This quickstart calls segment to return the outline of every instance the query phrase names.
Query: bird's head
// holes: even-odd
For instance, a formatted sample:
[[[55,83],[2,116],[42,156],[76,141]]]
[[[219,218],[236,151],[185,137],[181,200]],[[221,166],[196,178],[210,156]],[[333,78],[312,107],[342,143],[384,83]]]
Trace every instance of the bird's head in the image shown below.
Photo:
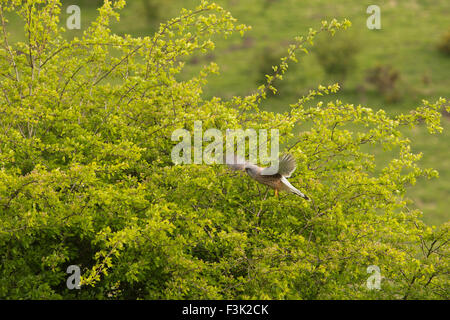
[[[247,174],[251,176],[253,176],[257,174],[259,168],[256,165],[248,163],[248,164],[245,165],[244,169]]]

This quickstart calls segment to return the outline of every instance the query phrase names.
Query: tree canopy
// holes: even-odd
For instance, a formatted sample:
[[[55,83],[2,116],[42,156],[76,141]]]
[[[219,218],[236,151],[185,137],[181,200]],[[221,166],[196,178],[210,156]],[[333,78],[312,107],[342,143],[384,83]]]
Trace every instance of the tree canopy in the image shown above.
[[[205,65],[197,75],[181,81],[187,55],[214,50],[214,37],[246,32],[250,27],[237,24],[231,14],[216,4],[204,1],[192,10],[182,10],[178,17],[161,24],[158,32],[148,37],[118,36],[109,30],[110,19],[117,18],[125,0],[105,1],[95,21],[78,37],[67,39],[59,22],[61,6],[58,0],[1,0],[0,70],[1,74],[0,117],[0,297],[35,299],[253,299],[448,299],[448,223],[437,228],[425,225],[420,219],[422,213],[409,208],[405,189],[422,177],[431,178],[439,176],[435,170],[419,166],[420,155],[411,152],[411,142],[401,131],[402,127],[427,126],[431,134],[440,133],[440,109],[446,106],[446,100],[427,102],[408,113],[390,117],[383,111],[337,101],[325,103],[319,97],[337,92],[339,85],[319,86],[281,114],[261,110],[260,105],[298,56],[307,53],[317,33],[334,33],[351,26],[349,21],[323,21],[318,30],[311,29],[302,37],[296,38],[265,83],[248,95],[227,100],[216,97],[205,99],[203,89],[209,74],[219,72],[216,63]],[[279,129],[281,146],[297,159],[298,166],[290,181],[311,197],[311,203],[289,194],[276,198],[247,177],[228,171],[224,165],[176,165],[171,161],[172,132],[179,128],[193,130],[194,121],[202,121],[204,128],[230,129],[234,128]],[[25,42],[10,43],[7,31],[7,16],[16,13],[24,20]],[[82,272],[81,290],[71,290],[66,287],[68,265],[78,265]],[[379,266],[382,278],[380,290],[370,290],[366,284],[370,265]],[[390,162],[378,165],[373,151],[379,146],[393,155]]]

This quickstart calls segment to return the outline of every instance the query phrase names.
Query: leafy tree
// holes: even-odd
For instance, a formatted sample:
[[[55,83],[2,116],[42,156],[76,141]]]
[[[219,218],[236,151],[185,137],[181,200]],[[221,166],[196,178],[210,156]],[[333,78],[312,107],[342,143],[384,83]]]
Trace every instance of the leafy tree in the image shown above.
[[[426,102],[411,113],[390,117],[382,110],[378,111],[337,101],[313,104],[313,98],[337,92],[339,85],[317,87],[282,114],[261,111],[258,106],[296,58],[298,52],[307,51],[317,33],[331,33],[349,26],[349,22],[323,22],[319,31],[311,29],[306,37],[298,37],[274,71],[254,94],[225,101],[218,98],[204,99],[201,92],[208,74],[218,72],[213,62],[187,81],[178,80],[186,56],[214,49],[213,36],[247,31],[248,27],[236,24],[230,13],[215,4],[204,1],[194,10],[182,10],[179,17],[164,23],[154,36],[141,38],[114,35],[107,26],[125,4],[123,0],[105,1],[95,22],[78,38],[67,40],[59,24],[60,3],[56,0],[0,0],[1,33],[0,48],[1,93],[0,98],[0,297],[34,299],[84,298],[89,299],[193,299],[254,298],[265,299],[448,298],[448,223],[438,228],[425,226],[419,219],[422,213],[408,208],[404,189],[421,177],[436,177],[438,172],[418,166],[420,155],[411,153],[410,141],[401,134],[400,128],[424,123],[432,133],[441,131],[439,109],[446,103],[443,98],[435,103]],[[169,157],[172,148],[171,133],[178,128],[193,129],[193,120],[202,120],[204,128],[278,128],[282,142],[298,160],[298,167],[291,181],[312,197],[312,202],[288,195],[276,199],[246,177],[231,173],[222,165],[174,165]],[[6,17],[15,11],[23,18],[26,42],[12,43],[8,39]],[[79,291],[66,288],[66,267],[77,264],[82,269],[82,286]],[[366,285],[369,265],[379,265],[382,274],[381,290],[369,290]],[[391,151],[394,157],[380,170],[376,171],[374,155],[370,153],[377,145]],[[298,125],[309,125],[309,130],[296,133]]]

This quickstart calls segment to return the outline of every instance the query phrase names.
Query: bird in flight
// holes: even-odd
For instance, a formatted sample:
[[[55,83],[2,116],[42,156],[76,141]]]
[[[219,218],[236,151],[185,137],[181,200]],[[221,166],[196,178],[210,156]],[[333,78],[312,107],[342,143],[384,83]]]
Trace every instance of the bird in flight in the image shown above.
[[[232,169],[238,171],[245,171],[250,177],[258,182],[268,186],[275,190],[276,197],[278,197],[278,191],[286,191],[298,195],[306,200],[310,200],[310,198],[297,189],[287,180],[296,169],[296,162],[293,156],[289,154],[280,156],[277,170],[273,167],[265,167],[267,168],[260,167],[252,163],[246,161],[234,155],[231,157],[227,156],[226,161],[227,165]]]

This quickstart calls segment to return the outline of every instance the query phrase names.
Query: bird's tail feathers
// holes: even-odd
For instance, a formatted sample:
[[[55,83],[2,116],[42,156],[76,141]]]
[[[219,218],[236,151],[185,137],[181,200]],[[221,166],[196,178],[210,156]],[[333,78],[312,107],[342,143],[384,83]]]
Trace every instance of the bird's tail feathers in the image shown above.
[[[286,178],[282,177],[282,181],[288,188],[290,192],[299,196],[305,199],[306,200],[310,200],[310,198],[304,194],[299,190],[290,184],[290,183]]]
[[[293,190],[290,191],[293,191],[291,192],[305,199],[306,200],[310,200],[310,198],[297,189]]]

